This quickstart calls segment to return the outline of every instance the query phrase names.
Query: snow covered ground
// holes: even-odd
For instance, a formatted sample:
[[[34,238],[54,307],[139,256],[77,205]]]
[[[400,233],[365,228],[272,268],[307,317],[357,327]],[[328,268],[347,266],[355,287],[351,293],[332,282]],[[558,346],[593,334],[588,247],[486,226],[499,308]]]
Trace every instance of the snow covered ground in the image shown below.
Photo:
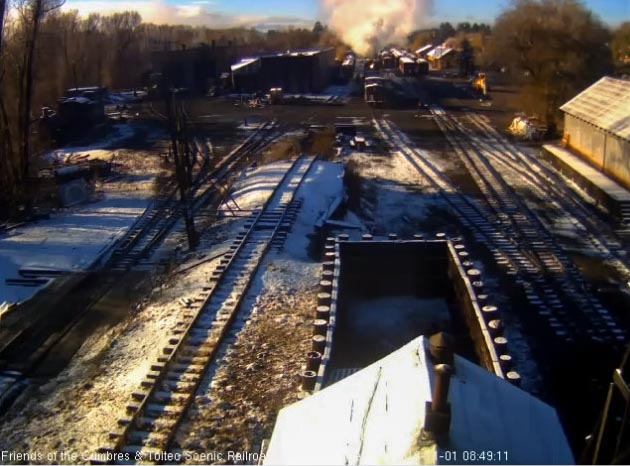
[[[186,420],[175,438],[175,446],[190,452],[255,450],[262,439],[269,436],[279,409],[298,398],[299,377],[309,345],[322,265],[311,254],[321,249],[321,236],[314,224],[344,192],[344,165],[316,160],[295,197],[304,201],[282,250],[268,252],[243,300],[243,308],[238,322],[243,325],[235,340],[202,382]],[[78,462],[84,462],[102,445],[119,418],[125,416],[125,406],[161,351],[179,318],[183,300],[195,298],[207,283],[229,241],[243,225],[248,212],[261,207],[291,164],[282,160],[248,170],[236,184],[227,203],[219,208],[224,213],[203,235],[200,249],[187,255],[175,271],[155,284],[149,296],[127,320],[87,339],[70,364],[56,379],[32,391],[34,397],[15,407],[0,426],[0,450],[43,452],[65,451],[78,455]],[[395,232],[405,237],[429,231],[422,228],[423,222],[435,222],[434,209],[444,209],[444,201],[400,152],[392,151],[383,155],[352,151],[344,160],[360,174],[362,194],[355,211],[348,210],[343,219],[374,235]],[[50,220],[50,234],[35,230],[40,224],[29,225],[35,231],[18,234],[14,241],[25,242],[11,272],[16,275],[19,261],[32,256],[50,257],[52,238],[62,237],[58,262],[71,269],[85,267],[99,251],[98,241],[109,244],[142,209],[143,194],[149,192],[151,178],[138,175],[136,181],[143,187],[129,199],[110,187],[106,198],[98,203],[82,207]],[[413,318],[413,309],[422,304],[438,321],[448,313],[443,302],[419,302],[408,297],[402,300],[385,300],[360,303],[371,323],[379,318],[382,307],[396,307],[402,318]],[[100,157],[109,157],[105,147],[89,149]],[[240,129],[247,130],[258,123],[247,121]],[[496,286],[491,276],[484,279],[489,286]],[[0,236],[0,247],[11,238]],[[63,237],[64,227],[71,233]],[[114,220],[117,211],[124,215]],[[6,257],[0,248],[0,258]]]
[[[67,271],[80,271],[88,269],[135,221],[144,211],[148,203],[147,191],[138,191],[131,193],[120,193],[106,194],[103,200],[54,214],[47,220],[42,220],[8,231],[0,237],[0,302],[5,301],[12,303],[25,300],[31,297],[40,288],[7,285],[5,279],[20,278],[19,270],[23,268],[44,269]]]
[[[79,154],[87,159],[115,160],[123,176],[113,181],[97,185],[97,201],[51,212],[50,219],[36,221],[0,234],[0,303],[4,301],[12,303],[28,299],[42,287],[7,285],[6,279],[20,278],[19,270],[23,268],[48,269],[73,272],[88,269],[119,239],[146,209],[154,192],[154,178],[161,170],[159,158],[153,150],[106,149],[119,142],[134,135],[134,130],[131,125],[116,125],[119,133],[86,147],[66,147],[49,153],[47,158],[61,162]]]
[[[371,229],[373,234],[385,234],[390,232],[410,236],[417,232],[416,224],[428,216],[431,208],[439,206],[441,201],[434,189],[427,184],[426,180],[413,170],[404,156],[399,152],[394,152],[386,156],[377,155],[368,153],[354,152],[346,159],[349,165],[354,165],[356,172],[361,175],[363,196],[360,202],[360,211],[356,212]]]
[[[242,450],[255,451],[263,437],[269,437],[278,409],[296,400],[300,381],[296,374],[301,370],[312,330],[310,324],[315,310],[321,264],[308,256],[315,231],[314,223],[326,211],[333,200],[343,193],[342,176],[343,168],[341,164],[316,161],[295,196],[304,200],[302,206],[282,251],[270,253],[263,261],[244,300],[243,327],[231,349],[220,356],[219,364],[214,364],[203,381],[191,408],[188,422],[183,425],[175,440],[191,459],[188,463],[195,463],[194,455],[214,451]]]
[[[57,378],[38,388],[31,389],[31,397],[14,407],[0,427],[0,449],[27,452],[65,452],[77,455],[76,463],[85,463],[105,441],[109,431],[115,428],[117,419],[125,415],[125,406],[168,340],[181,312],[180,300],[196,297],[221,259],[210,259],[227,250],[227,243],[243,225],[245,219],[226,216],[207,232],[202,240],[204,247],[189,255],[187,262],[180,265],[175,272],[156,285],[142,306],[123,323],[88,338],[70,364]],[[342,190],[341,181],[342,165],[316,161],[297,195],[305,199],[292,233],[288,236],[285,252],[270,255],[260,268],[245,301],[256,309],[242,336],[246,340],[259,341],[266,330],[283,328],[292,345],[297,337],[305,341],[311,330],[306,316],[314,310],[320,264],[308,258],[308,237],[314,230],[314,220]],[[242,209],[259,208],[272,193],[274,182],[278,181],[290,164],[285,161],[262,166],[250,171],[236,184],[232,196]],[[242,373],[259,386],[273,377],[275,389],[294,395],[297,381],[287,374],[297,371],[302,363],[303,352],[282,350],[282,346],[276,346],[280,363],[270,372],[260,371],[257,378],[249,373]],[[233,421],[237,424],[246,417],[256,417],[256,406],[246,408],[249,399],[244,395],[244,403]],[[276,412],[279,406],[264,404],[258,408],[261,422]],[[200,393],[192,412],[202,411],[208,399]],[[228,369],[237,372],[245,361],[237,358]],[[220,399],[212,398],[211,409],[217,409]],[[193,425],[197,432],[193,439],[203,431],[198,425]],[[202,429],[206,429],[212,424],[205,422]],[[226,421],[223,426],[233,425]]]

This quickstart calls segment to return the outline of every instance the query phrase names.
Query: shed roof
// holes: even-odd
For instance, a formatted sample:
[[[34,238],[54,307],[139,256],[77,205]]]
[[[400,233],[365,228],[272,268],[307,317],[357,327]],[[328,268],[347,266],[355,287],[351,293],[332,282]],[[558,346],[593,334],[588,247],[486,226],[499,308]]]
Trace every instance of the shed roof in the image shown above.
[[[430,51],[434,46],[432,44],[428,44],[416,50],[415,53],[419,55],[420,54]]]
[[[438,46],[433,49],[429,52],[427,53],[427,57],[438,60],[442,58],[452,52],[454,52],[452,48],[442,46]]]
[[[246,58],[244,59],[243,59],[239,62],[235,64],[231,65],[231,71],[233,72],[237,72],[241,70],[243,70],[253,64],[260,61],[260,58]]]
[[[610,132],[623,139],[630,140],[630,81],[623,80],[610,77],[604,77],[559,108],[568,114],[581,119],[598,127]]]
[[[281,410],[263,464],[440,464],[444,458],[443,447],[434,444],[418,445],[418,437],[425,415],[425,402],[431,400],[432,364],[425,355],[425,337],[419,337],[383,359],[303,400]],[[507,451],[509,456],[499,460],[512,464],[573,464],[574,460],[555,410],[517,387],[459,356],[455,356],[454,369],[448,396],[452,415],[447,449],[455,451]],[[455,462],[466,461],[471,458],[456,457]]]

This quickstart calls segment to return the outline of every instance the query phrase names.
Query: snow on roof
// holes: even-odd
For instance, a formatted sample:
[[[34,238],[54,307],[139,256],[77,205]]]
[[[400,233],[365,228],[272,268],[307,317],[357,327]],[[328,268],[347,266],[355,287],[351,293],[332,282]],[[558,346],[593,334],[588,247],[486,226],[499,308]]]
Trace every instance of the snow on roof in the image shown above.
[[[274,55],[281,56],[287,56],[285,55],[294,56],[313,56],[323,52],[331,49],[331,47],[326,48],[303,49],[289,50],[285,52],[281,52]]]
[[[78,96],[76,97],[66,97],[62,98],[62,103],[70,103],[85,104],[89,104],[93,102],[93,101],[87,98]]]
[[[440,59],[442,58],[453,51],[453,49],[448,47],[441,46],[437,46],[429,52],[427,53],[427,57],[429,57],[433,59]]]
[[[67,93],[78,92],[95,91],[99,91],[103,92],[106,91],[106,88],[101,86],[86,86],[82,87],[78,87],[72,88],[67,89]]]
[[[407,63],[415,63],[415,61],[414,59],[407,56],[404,56],[400,58],[400,62]]]
[[[439,464],[444,451],[435,444],[418,446],[418,436],[425,417],[425,402],[431,401],[432,365],[425,356],[426,338],[419,337],[383,359],[305,399],[281,409],[263,464]],[[500,462],[514,464],[574,464],[573,456],[555,410],[524,391],[459,356],[455,356],[454,369],[448,396],[452,416],[448,441],[445,447],[448,451],[490,451],[508,453]],[[464,463],[468,459],[457,456],[455,463]]]
[[[247,59],[243,59],[239,62],[233,65],[231,65],[231,70],[232,72],[237,71],[246,67],[257,61],[259,61],[259,58],[245,58]]]
[[[569,115],[574,116],[605,130],[610,132],[623,139],[630,140],[630,81],[608,77],[604,77],[559,108]]]
[[[426,52],[430,50],[434,47],[432,44],[428,44],[420,48],[415,51],[416,54],[420,54]]]
[[[239,65],[243,62],[247,60],[252,60],[264,58],[285,57],[292,56],[290,57],[306,56],[310,57],[325,52],[329,51],[334,49],[331,47],[326,47],[328,48],[303,49],[287,50],[283,52],[269,52],[257,53],[250,56],[246,58],[240,59],[242,60],[231,67]]]

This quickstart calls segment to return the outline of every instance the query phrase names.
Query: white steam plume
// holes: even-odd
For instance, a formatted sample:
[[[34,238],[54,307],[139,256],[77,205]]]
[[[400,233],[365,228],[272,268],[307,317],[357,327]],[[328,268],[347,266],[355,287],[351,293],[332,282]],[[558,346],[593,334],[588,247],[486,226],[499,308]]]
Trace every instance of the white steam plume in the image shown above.
[[[415,29],[421,26],[432,11],[432,0],[321,0],[326,23],[347,43],[359,54],[367,55],[391,43],[403,43],[406,36]]]

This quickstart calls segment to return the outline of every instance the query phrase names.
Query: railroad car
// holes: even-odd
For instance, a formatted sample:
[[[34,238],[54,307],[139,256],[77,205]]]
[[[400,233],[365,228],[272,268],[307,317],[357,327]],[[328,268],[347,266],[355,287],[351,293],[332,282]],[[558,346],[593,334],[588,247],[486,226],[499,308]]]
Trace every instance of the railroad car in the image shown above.
[[[402,56],[399,61],[399,70],[402,76],[413,76],[417,75],[417,69],[418,69],[416,61],[411,58],[407,56]]]

